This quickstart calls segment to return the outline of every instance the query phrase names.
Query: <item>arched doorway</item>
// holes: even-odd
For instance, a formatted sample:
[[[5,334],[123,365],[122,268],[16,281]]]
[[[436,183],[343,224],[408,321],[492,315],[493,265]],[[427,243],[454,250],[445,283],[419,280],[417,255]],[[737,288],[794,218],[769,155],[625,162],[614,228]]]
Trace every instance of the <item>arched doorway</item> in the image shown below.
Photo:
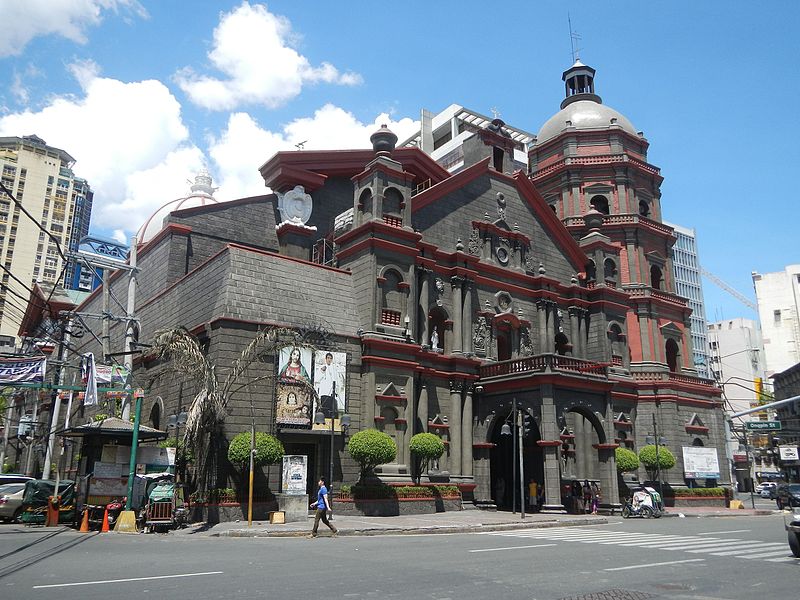
[[[520,484],[519,455],[515,453],[515,438],[518,434],[513,425],[510,403],[506,403],[499,411],[491,427],[491,441],[494,445],[490,457],[491,495],[498,509],[510,511],[515,498],[516,510],[520,510]],[[525,429],[529,430],[523,435],[522,452],[523,461],[522,484],[526,512],[530,512],[531,508],[528,496],[530,483],[536,482],[540,490],[544,483],[544,457],[541,447],[536,443],[542,438],[537,424],[526,408],[523,408],[523,415],[529,415]],[[503,426],[506,422],[509,426],[510,434],[502,435]]]
[[[589,410],[581,407],[574,407],[565,411],[559,421],[561,428],[561,489],[562,501],[568,512],[575,513],[585,512],[582,502],[582,484],[587,481],[603,486],[603,475],[598,455],[597,445],[606,443],[606,436],[599,418]]]

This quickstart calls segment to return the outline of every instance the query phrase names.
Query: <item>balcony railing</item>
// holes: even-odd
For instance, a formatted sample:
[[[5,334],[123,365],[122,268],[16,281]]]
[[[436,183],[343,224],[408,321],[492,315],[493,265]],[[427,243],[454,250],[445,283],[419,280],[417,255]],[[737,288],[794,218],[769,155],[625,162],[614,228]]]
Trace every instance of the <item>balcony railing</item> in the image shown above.
[[[646,382],[655,382],[659,381],[679,383],[702,386],[715,387],[716,383],[714,380],[671,372],[637,372],[632,373],[633,378],[637,381]]]
[[[516,374],[555,371],[585,374],[602,377],[606,377],[608,364],[555,354],[542,354],[488,364],[481,367],[481,377],[485,378]]]

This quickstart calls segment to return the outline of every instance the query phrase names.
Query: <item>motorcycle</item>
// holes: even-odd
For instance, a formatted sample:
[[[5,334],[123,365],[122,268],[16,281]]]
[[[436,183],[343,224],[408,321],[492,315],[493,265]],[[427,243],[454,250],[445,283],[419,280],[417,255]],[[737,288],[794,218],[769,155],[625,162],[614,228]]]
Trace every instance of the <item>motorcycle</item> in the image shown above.
[[[113,528],[117,520],[125,505],[125,498],[115,498],[105,505],[85,505],[84,510],[88,511],[89,518],[88,519],[91,528],[101,529],[106,509],[108,512],[108,522],[109,528]]]

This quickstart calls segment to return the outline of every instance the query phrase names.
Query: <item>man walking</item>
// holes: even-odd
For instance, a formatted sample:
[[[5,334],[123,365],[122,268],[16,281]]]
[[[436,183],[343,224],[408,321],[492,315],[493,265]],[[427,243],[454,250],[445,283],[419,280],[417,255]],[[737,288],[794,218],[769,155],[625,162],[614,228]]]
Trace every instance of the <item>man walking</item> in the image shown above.
[[[328,521],[327,512],[331,509],[326,482],[324,477],[319,477],[318,486],[317,501],[311,504],[311,508],[316,508],[313,528],[309,537],[313,538],[317,537],[317,533],[320,520],[331,529],[332,533],[331,537],[336,537],[338,530]]]

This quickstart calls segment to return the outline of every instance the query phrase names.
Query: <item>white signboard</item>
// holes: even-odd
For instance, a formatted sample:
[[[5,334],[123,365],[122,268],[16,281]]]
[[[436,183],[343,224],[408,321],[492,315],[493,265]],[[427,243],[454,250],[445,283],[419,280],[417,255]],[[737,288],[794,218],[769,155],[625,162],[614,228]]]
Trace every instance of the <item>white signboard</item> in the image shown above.
[[[683,447],[684,471],[686,478],[695,479],[720,479],[720,469],[716,449],[703,447],[691,446],[693,447]]]
[[[798,452],[798,447],[794,446],[779,446],[780,458],[783,461],[795,461],[800,460],[800,455]]]
[[[307,455],[284,455],[282,465],[282,493],[290,495],[305,495],[307,486]]]

